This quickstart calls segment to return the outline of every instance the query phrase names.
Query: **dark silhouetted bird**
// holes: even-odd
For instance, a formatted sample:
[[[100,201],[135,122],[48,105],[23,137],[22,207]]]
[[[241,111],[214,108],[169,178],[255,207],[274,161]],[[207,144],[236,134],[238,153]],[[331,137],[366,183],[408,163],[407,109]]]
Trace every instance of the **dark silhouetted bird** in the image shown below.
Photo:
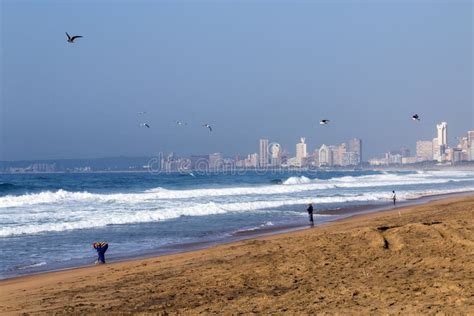
[[[331,120],[325,119],[324,119],[320,121],[320,125],[327,125],[330,121]]]
[[[74,42],[77,38],[81,38],[84,36],[75,35],[77,36],[73,36],[71,37],[66,31],[67,39],[68,37],[67,42],[71,43],[75,43]]]

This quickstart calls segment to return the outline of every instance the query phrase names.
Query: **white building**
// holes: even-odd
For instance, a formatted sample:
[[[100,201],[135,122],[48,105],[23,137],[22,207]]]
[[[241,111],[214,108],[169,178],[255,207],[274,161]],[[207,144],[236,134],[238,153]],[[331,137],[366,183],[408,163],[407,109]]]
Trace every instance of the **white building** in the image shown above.
[[[468,156],[468,160],[473,161],[474,161],[474,131],[468,131],[467,134],[467,138]]]
[[[439,124],[437,124],[437,129],[438,135],[437,133],[438,145],[441,146],[445,146],[445,148],[448,144],[447,139],[447,124],[446,122],[442,122]]]
[[[273,167],[277,167],[281,166],[281,146],[277,143],[273,143],[270,148],[271,156],[271,166]]]
[[[332,150],[326,145],[324,144],[320,147],[319,152],[319,166],[332,166],[333,162],[332,155]]]
[[[268,139],[260,139],[259,148],[260,153],[259,158],[260,158],[259,163],[259,167],[262,168],[266,168],[268,165],[269,160],[268,151],[269,151],[268,144]]]
[[[297,166],[302,167],[306,166],[305,165],[306,160],[307,156],[307,145],[305,142],[305,138],[303,137],[300,138],[300,143],[297,143],[296,146],[296,162]]]
[[[446,151],[448,147],[447,136],[447,124],[446,122],[442,122],[436,125],[437,129],[437,144],[433,151],[434,151],[434,155],[436,159],[437,160],[441,162],[446,160],[446,158],[445,151]]]
[[[355,138],[348,141],[348,151],[356,153],[358,157],[354,158],[358,161],[357,162],[356,164],[360,164],[362,161],[362,140],[357,138]]]

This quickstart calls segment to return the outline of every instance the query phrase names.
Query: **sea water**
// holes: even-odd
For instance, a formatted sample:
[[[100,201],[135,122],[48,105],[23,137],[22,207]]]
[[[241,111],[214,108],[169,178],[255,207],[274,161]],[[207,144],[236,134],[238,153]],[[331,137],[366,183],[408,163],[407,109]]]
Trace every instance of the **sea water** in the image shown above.
[[[395,190],[400,201],[431,195],[469,191],[474,190],[474,171],[401,171],[397,172],[373,171],[254,172],[247,171],[242,173],[196,174],[109,173],[63,174],[18,174],[0,175],[0,278],[43,271],[92,264],[95,260],[95,253],[91,246],[93,241],[107,241],[110,245],[106,258],[113,260],[157,254],[186,249],[185,245],[204,245],[234,240],[241,232],[263,230],[269,228],[307,225],[306,204],[314,202],[316,223],[322,223],[336,219],[341,215],[317,214],[323,210],[365,205],[380,205],[388,203],[391,198],[391,191]]]

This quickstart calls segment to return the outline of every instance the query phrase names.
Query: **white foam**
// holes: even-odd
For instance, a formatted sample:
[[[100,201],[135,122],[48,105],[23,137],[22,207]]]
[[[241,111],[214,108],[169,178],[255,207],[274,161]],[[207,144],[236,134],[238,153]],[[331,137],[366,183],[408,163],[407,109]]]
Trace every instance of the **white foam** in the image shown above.
[[[37,263],[36,263],[29,265],[18,267],[19,271],[20,270],[31,268],[42,266],[46,265],[48,263],[44,262],[39,262]]]
[[[416,191],[399,188],[397,194],[400,200],[415,198],[425,195],[449,193],[474,190],[474,172],[429,172],[406,174],[387,173],[355,177],[348,176],[324,180],[305,177],[291,177],[285,181],[283,185],[268,185],[248,187],[214,188],[179,190],[170,190],[159,188],[139,193],[98,194],[86,192],[70,192],[62,190],[15,196],[0,196],[0,237],[25,234],[33,234],[51,231],[61,231],[101,227],[108,225],[116,225],[163,221],[178,218],[182,216],[201,216],[221,214],[232,212],[259,212],[284,208],[292,214],[304,214],[304,210],[292,209],[292,206],[312,202],[317,204],[365,202],[390,200],[390,190],[376,187],[415,184],[422,184]],[[446,183],[450,181],[468,181],[454,190],[430,185]],[[430,184],[429,189],[423,189],[424,184]],[[326,190],[337,188],[349,188],[342,190]]]
[[[299,176],[301,177],[291,177],[284,181],[283,184],[286,185],[303,184],[311,183],[313,181],[307,177],[303,176]]]
[[[0,198],[0,208],[6,208],[47,204],[60,204],[78,202],[125,203],[134,203],[161,200],[167,200],[230,196],[275,195],[288,194],[337,188],[356,188],[423,184],[441,184],[450,182],[469,181],[474,181],[474,172],[443,171],[441,172],[430,172],[407,174],[397,174],[387,173],[354,177],[348,176],[324,180],[305,177],[290,177],[280,185],[271,185],[240,187],[175,190],[168,190],[160,187],[139,193],[97,194],[86,192],[71,192],[60,190],[54,192],[48,191],[39,193],[16,196],[8,195]]]
[[[21,209],[16,209],[14,213],[0,213],[0,237],[48,232],[57,232],[71,230],[103,227],[109,225],[136,224],[140,223],[164,221],[178,218],[182,216],[201,216],[221,214],[236,212],[241,213],[250,212],[273,212],[278,209],[287,207],[285,211],[277,212],[305,216],[304,208],[294,206],[303,205],[312,202],[319,206],[330,203],[346,203],[380,201],[390,201],[391,195],[384,192],[370,192],[362,194],[351,194],[343,196],[308,196],[304,198],[292,199],[287,196],[275,197],[270,200],[264,200],[233,202],[210,202],[204,203],[177,201],[173,203],[164,203],[160,206],[156,203],[123,205],[119,208],[114,205],[95,207],[78,205],[72,205],[53,207],[46,205],[33,211],[29,208]],[[463,189],[422,191],[418,192],[397,192],[400,200],[418,197],[424,195],[450,193],[467,190]]]

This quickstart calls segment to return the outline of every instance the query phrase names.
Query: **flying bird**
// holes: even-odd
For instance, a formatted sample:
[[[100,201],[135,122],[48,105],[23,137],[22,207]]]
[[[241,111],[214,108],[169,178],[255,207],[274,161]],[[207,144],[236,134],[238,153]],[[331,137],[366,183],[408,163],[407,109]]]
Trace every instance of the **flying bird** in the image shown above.
[[[180,120],[176,120],[175,122],[177,126],[187,125],[187,123],[179,121]]]
[[[415,121],[420,121],[419,115],[417,114],[416,114],[412,116],[412,120]]]
[[[77,36],[73,36],[71,37],[66,31],[67,39],[68,37],[67,42],[71,43],[75,43],[74,42],[77,38],[81,38],[84,36],[75,35]]]
[[[326,125],[331,121],[327,119],[322,119],[324,120],[321,120],[319,124],[322,125]]]
[[[143,126],[141,127],[145,127],[150,128],[150,125],[147,123],[143,123],[139,125]]]
[[[210,132],[212,132],[212,128],[211,125],[207,124],[205,124],[201,126],[208,128]]]

